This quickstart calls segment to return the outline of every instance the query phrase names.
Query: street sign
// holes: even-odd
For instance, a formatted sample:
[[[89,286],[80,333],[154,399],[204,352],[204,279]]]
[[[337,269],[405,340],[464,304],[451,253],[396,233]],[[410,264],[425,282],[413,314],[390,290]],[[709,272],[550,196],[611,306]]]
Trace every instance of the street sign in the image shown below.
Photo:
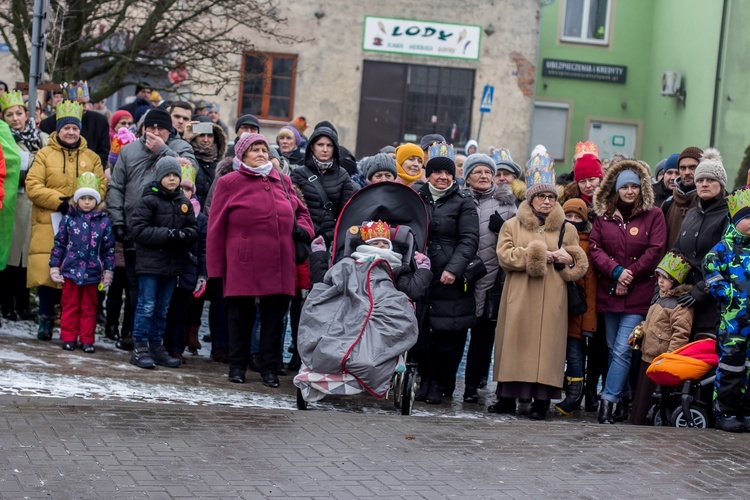
[[[493,100],[494,94],[494,86],[485,85],[482,96],[480,107],[480,113],[487,113],[491,111],[492,107]]]

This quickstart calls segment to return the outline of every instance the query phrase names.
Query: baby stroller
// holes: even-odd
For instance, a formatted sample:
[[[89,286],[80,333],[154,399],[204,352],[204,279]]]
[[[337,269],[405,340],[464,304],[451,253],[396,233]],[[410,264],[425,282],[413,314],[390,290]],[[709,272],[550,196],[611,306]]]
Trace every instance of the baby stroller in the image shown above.
[[[653,395],[653,403],[647,415],[649,425],[697,428],[706,428],[714,426],[714,416],[711,407],[716,367],[718,363],[715,338],[704,338],[690,343],[671,353],[665,353],[655,358],[647,372],[648,377],[659,385]]]
[[[403,185],[388,182],[370,185],[356,192],[342,210],[334,234],[330,269],[326,275],[326,283],[316,284],[307,299],[302,315],[298,337],[298,346],[303,365],[293,382],[297,387],[297,409],[307,409],[308,402],[317,401],[329,394],[350,395],[366,392],[382,400],[392,393],[394,404],[404,415],[410,415],[415,395],[416,364],[406,362],[406,352],[416,343],[418,332],[416,316],[412,305],[401,292],[395,291],[390,267],[378,261],[367,264],[347,259],[361,242],[358,230],[363,221],[382,220],[390,225],[393,250],[402,255],[402,266],[414,266],[414,251],[425,251],[428,221],[426,208],[421,198],[411,189]]]

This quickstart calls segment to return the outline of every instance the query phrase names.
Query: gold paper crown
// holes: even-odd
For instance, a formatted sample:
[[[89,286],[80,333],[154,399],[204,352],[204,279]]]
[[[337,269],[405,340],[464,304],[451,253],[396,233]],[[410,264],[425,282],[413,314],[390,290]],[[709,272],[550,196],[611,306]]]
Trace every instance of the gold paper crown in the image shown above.
[[[197,173],[195,167],[191,165],[181,165],[181,181],[189,181],[195,183]]]
[[[527,188],[540,184],[547,184],[555,186],[556,182],[554,167],[554,161],[550,158],[548,154],[544,153],[531,157],[527,164],[526,180]]]
[[[371,221],[363,223],[360,229],[360,236],[366,243],[374,239],[385,239],[390,240],[390,226],[386,223],[380,220],[376,221]]]
[[[657,271],[660,271],[680,284],[684,283],[691,268],[690,264],[682,257],[673,252],[668,252],[659,263],[657,267]]]
[[[57,105],[56,110],[56,120],[60,120],[61,118],[70,117],[78,119],[79,121],[82,120],[83,111],[83,107],[80,103],[73,101],[64,101]]]
[[[599,158],[599,152],[598,148],[595,143],[589,141],[584,142],[578,142],[575,147],[574,160],[586,154],[593,154]]]
[[[744,189],[739,189],[732,193],[727,197],[727,201],[729,212],[730,218],[733,218],[741,209],[746,207],[750,207],[750,188],[742,188]]]
[[[452,145],[448,145],[447,143],[443,142],[429,147],[428,152],[428,160],[439,156],[446,157],[453,160],[455,156],[455,151]]]
[[[79,82],[64,83],[65,91],[64,89],[66,95],[69,100],[73,100],[89,98],[89,90],[88,85],[86,81],[77,81]]]
[[[0,112],[3,112],[10,107],[18,105],[19,106],[26,107],[26,104],[24,102],[22,94],[20,91],[8,91],[0,94]]]

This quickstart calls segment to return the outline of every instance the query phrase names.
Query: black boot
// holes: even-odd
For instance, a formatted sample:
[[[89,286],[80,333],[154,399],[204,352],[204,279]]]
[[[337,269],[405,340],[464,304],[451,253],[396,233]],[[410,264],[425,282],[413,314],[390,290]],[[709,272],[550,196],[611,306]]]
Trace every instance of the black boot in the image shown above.
[[[583,381],[583,377],[566,377],[567,381],[566,392],[566,398],[555,406],[555,409],[563,415],[568,416],[574,411],[579,410],[582,397]]]
[[[476,403],[480,400],[479,399],[478,393],[476,387],[466,386],[465,391],[463,397],[463,402]]]
[[[599,398],[597,394],[596,388],[586,388],[584,398],[584,410],[587,412],[594,412],[598,410],[599,406]]]
[[[105,326],[105,337],[109,339],[109,340],[116,341],[119,339],[119,329],[117,324],[110,324]]]
[[[614,408],[614,403],[601,399],[599,403],[598,420],[601,424],[607,423],[614,424],[613,412]]]
[[[147,343],[145,342],[140,342],[135,344],[131,356],[130,363],[142,368],[148,369],[152,369],[155,367],[154,360],[152,356]]]
[[[424,377],[420,380],[420,384],[417,391],[416,390],[415,399],[417,401],[425,401],[426,399],[430,384],[430,380]]]
[[[54,322],[54,316],[39,315],[39,323],[37,337],[39,340],[43,340],[48,341],[52,339]]]
[[[513,415],[516,411],[516,402],[515,398],[505,397],[499,397],[496,403],[488,407],[488,412],[498,414],[508,414]]]
[[[534,399],[531,405],[530,409],[529,418],[532,420],[545,420],[548,409],[550,404],[550,400],[542,400]]]
[[[613,418],[614,422],[623,422],[628,420],[630,412],[630,397],[621,397],[617,405]]]
[[[429,384],[427,395],[425,401],[429,404],[441,404],[442,402],[443,389],[437,381],[431,380]]]
[[[149,349],[155,364],[166,367],[174,368],[179,367],[182,363],[180,359],[172,357],[166,350],[162,342],[154,342],[149,344]]]

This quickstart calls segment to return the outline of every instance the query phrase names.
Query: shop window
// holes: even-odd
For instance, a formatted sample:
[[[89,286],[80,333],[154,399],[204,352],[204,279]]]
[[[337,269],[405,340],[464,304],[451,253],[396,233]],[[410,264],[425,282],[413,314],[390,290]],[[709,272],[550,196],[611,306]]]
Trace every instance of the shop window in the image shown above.
[[[238,102],[238,116],[245,114],[252,114],[261,119],[284,121],[290,121],[293,116],[297,55],[247,52],[243,54],[240,88],[240,98]]]
[[[536,102],[534,106],[534,110],[530,145],[541,144],[545,146],[549,155],[557,162],[565,162],[565,149],[567,133],[569,105],[565,103],[551,102]]]
[[[610,0],[565,0],[564,19],[562,41],[571,42],[597,44],[608,44],[609,28]]]

